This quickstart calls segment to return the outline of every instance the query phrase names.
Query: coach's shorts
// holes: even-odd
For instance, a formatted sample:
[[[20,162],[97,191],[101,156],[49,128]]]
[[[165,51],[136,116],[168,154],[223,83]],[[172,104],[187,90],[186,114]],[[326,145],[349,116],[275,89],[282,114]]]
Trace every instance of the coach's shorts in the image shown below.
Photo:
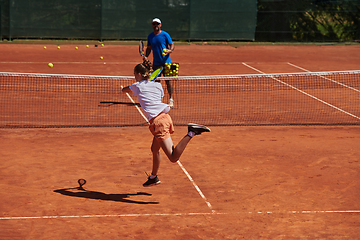
[[[150,124],[149,128],[151,132],[159,143],[170,137],[170,134],[174,133],[174,128],[172,120],[170,116],[171,115],[169,115],[165,113],[161,113],[161,114],[154,118],[150,120]]]

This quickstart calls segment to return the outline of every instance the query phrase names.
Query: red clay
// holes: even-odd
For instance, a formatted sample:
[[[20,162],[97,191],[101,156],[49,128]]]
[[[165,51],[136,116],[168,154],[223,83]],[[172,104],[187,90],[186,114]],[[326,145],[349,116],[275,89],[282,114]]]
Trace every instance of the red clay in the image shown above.
[[[150,146],[152,137],[146,126],[125,128],[0,129],[0,182],[2,193],[0,204],[0,239],[192,239],[357,239],[360,232],[360,182],[359,178],[360,164],[360,128],[356,126],[318,127],[313,126],[295,127],[212,127],[212,132],[194,138],[182,156],[181,162],[210,203],[209,207],[179,166],[171,163],[164,156],[159,175],[162,184],[154,188],[143,188],[142,184],[146,179],[145,171],[149,172],[151,168]],[[257,73],[253,69],[246,67],[244,62],[266,73],[302,71],[286,63],[288,62],[311,71],[348,70],[357,69],[360,63],[359,46],[246,46],[235,48],[228,46],[177,46],[172,59],[181,63],[181,75],[240,74]],[[131,75],[133,66],[142,59],[137,54],[137,46],[107,46],[100,48],[79,46],[77,51],[74,45],[61,46],[61,50],[48,45],[46,50],[40,45],[0,45],[0,71],[112,75]],[[176,127],[173,137],[175,144],[186,134],[186,127]],[[76,189],[79,177],[88,180],[83,190]],[[47,68],[48,61],[54,63],[54,68]]]

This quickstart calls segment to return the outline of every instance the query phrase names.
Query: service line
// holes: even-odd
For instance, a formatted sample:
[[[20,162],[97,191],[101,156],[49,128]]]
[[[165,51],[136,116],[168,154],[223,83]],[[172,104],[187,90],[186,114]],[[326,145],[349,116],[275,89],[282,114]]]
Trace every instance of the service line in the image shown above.
[[[271,77],[270,78],[287,86],[301,93],[318,101],[324,104],[337,110],[346,114],[359,120],[360,120],[360,117],[350,113],[331,104],[312,95],[293,86],[274,77],[269,76]],[[242,64],[262,74],[266,75],[267,74],[245,63]]]
[[[323,78],[324,79],[332,82],[342,86],[358,92],[360,93],[360,90],[349,86],[339,82],[333,80],[324,76],[319,75],[319,77]],[[294,67],[304,71],[307,72],[312,72],[308,70],[296,65],[289,62],[287,64]]]

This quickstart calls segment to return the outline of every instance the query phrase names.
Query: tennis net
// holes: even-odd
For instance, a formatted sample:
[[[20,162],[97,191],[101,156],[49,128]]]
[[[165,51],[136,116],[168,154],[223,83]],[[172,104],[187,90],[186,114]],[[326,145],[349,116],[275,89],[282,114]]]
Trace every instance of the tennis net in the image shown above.
[[[211,126],[252,125],[360,125],[360,71],[306,73],[271,74],[216,76],[160,77],[165,93],[164,102],[167,102],[169,97],[166,90],[165,80],[171,80],[175,104],[170,113],[175,125],[186,125],[189,121]],[[136,96],[121,93],[121,86],[128,86],[134,82],[134,77],[40,74],[10,73],[0,73],[0,93],[1,105],[0,128],[35,127],[88,127],[135,126],[148,124],[139,111]]]

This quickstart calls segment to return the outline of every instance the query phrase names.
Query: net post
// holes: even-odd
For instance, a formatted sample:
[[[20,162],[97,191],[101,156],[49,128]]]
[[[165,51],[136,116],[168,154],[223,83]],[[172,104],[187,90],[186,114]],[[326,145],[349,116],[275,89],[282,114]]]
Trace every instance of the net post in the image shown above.
[[[189,15],[188,22],[189,20],[188,31],[188,41],[190,44],[191,30],[191,2],[193,1],[190,0],[189,9]]]
[[[9,21],[8,19],[9,23],[8,22],[9,26],[8,25],[9,29],[8,31],[9,35],[9,38],[8,36],[10,42],[11,40],[11,1],[9,1]]]
[[[100,3],[100,41],[101,43],[103,39],[102,38],[102,33],[103,17],[103,0],[101,0]]]

